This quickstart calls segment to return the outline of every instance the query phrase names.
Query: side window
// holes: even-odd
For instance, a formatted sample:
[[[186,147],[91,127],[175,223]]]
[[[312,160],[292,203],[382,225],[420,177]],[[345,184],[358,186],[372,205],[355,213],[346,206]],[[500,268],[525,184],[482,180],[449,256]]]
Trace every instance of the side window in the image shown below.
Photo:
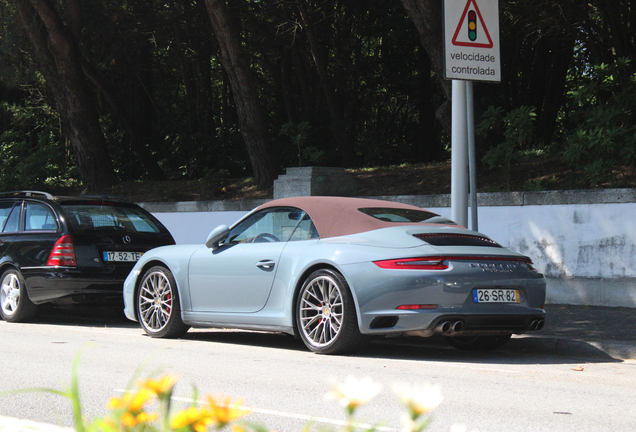
[[[314,239],[319,237],[318,233],[311,219],[305,212],[299,223],[294,231],[290,241],[296,241]]]
[[[2,202],[4,203],[0,203],[0,231],[4,231],[5,226],[7,221],[8,220],[14,205],[14,202]]]
[[[305,215],[305,213],[298,209],[289,207],[276,207],[263,210],[252,215],[231,230],[228,240],[228,243],[284,242],[288,241]]]
[[[26,202],[25,223],[25,231],[50,230],[57,230],[57,225],[55,217],[51,210],[45,205],[37,203],[32,203]]]
[[[19,229],[19,221],[21,205],[17,203],[13,208],[4,226],[3,232],[17,232]]]

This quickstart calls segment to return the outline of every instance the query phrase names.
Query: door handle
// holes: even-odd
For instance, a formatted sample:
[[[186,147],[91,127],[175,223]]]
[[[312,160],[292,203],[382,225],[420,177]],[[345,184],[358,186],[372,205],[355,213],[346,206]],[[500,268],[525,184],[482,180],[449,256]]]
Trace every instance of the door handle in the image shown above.
[[[256,266],[264,270],[271,270],[274,268],[275,264],[275,262],[271,260],[262,260],[257,263]]]

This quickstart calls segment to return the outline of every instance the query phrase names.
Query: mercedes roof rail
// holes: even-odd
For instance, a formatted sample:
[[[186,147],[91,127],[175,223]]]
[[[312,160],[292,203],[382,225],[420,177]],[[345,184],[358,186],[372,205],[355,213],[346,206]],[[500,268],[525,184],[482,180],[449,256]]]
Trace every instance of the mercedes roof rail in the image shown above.
[[[14,191],[0,192],[0,197],[43,197],[47,199],[54,200],[54,196],[51,194],[46,192],[38,191],[24,190],[19,191]]]
[[[131,201],[125,198],[120,196],[110,195],[99,195],[95,194],[97,195],[81,195],[70,197],[63,197],[67,199],[79,198],[94,199],[98,199],[104,201],[111,201],[116,202],[131,203]]]

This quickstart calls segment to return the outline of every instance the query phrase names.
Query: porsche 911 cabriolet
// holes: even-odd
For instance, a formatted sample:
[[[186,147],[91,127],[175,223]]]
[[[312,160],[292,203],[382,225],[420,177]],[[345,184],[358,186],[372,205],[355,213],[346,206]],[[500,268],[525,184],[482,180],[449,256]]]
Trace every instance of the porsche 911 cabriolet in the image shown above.
[[[535,269],[530,258],[511,251],[482,234],[467,229],[442,216],[415,206],[380,200],[336,197],[300,197],[273,200],[253,210],[230,227],[222,225],[211,231],[204,245],[175,245],[156,248],[144,253],[124,283],[125,315],[138,322],[150,337],[174,338],[184,335],[190,327],[221,328],[281,332],[298,336],[313,353],[344,354],[359,351],[375,336],[443,336],[455,347],[468,350],[494,350],[504,345],[512,335],[540,329],[545,325],[545,277]]]

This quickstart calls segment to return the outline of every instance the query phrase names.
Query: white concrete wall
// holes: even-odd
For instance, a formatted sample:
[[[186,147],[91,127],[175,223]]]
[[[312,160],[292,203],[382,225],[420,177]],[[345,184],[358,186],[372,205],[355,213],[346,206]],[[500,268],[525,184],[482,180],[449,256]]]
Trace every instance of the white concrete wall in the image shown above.
[[[552,303],[636,307],[636,219],[631,215],[636,215],[636,203],[598,204],[484,207],[479,209],[479,225],[480,231],[509,248],[532,258],[538,269],[548,277],[548,300]]]
[[[548,277],[548,301],[552,303],[636,307],[636,209],[636,198],[621,202],[572,204],[573,198],[569,195],[559,200],[566,202],[538,205],[525,205],[524,202],[537,202],[537,195],[534,193],[521,199],[517,195],[509,194],[492,205],[480,205],[478,213],[479,231],[505,246],[532,258],[538,269]],[[204,211],[195,211],[181,208],[176,211],[167,211],[165,206],[158,211],[150,205],[148,209],[166,225],[178,244],[191,243],[204,243],[210,231],[219,224],[230,225],[259,203],[252,201],[244,205],[222,206],[220,212],[213,206]],[[427,197],[393,197],[395,201],[408,202],[449,217],[451,212],[443,196]],[[480,200],[488,203],[494,201],[491,196]],[[604,201],[595,196],[591,201]]]
[[[204,244],[210,231],[219,225],[224,224],[229,226],[248,212],[244,211],[224,211],[220,212],[176,212],[154,213],[152,214],[163,223],[173,236],[177,244]]]

